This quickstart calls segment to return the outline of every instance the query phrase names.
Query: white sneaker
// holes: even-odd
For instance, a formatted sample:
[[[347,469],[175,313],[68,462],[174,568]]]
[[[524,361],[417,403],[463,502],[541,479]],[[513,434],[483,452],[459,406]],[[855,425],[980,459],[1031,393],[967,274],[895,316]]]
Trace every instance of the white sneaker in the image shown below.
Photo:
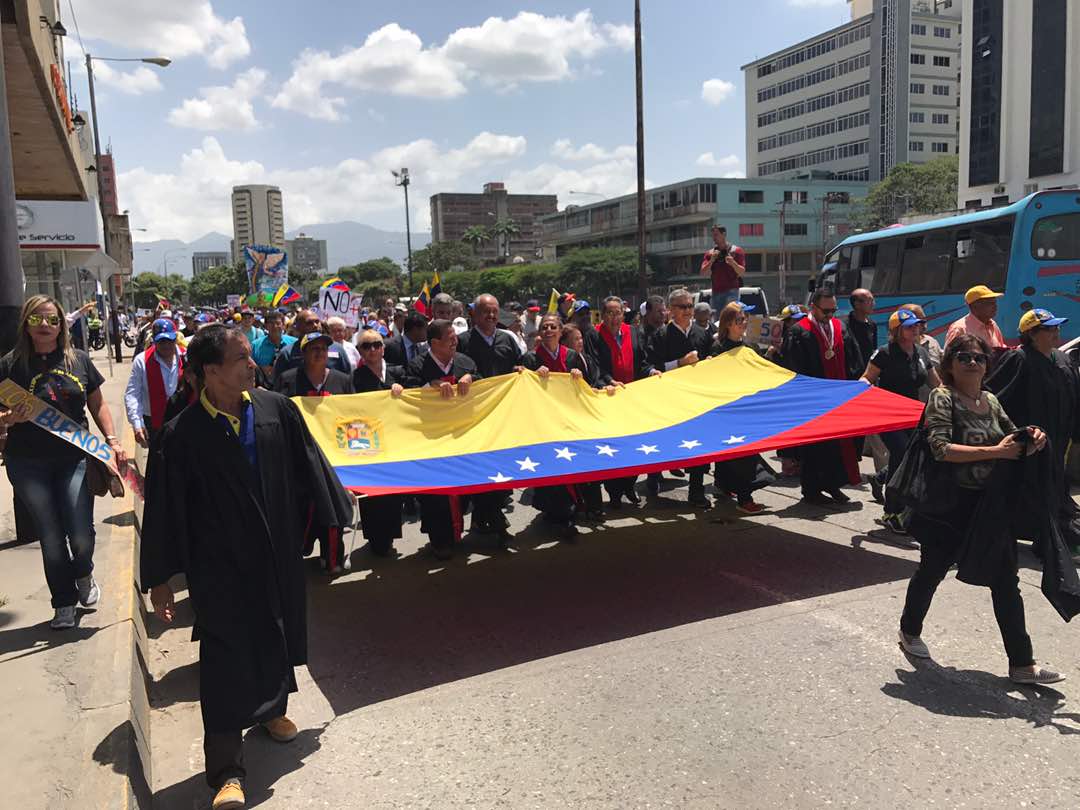
[[[96,604],[100,598],[100,590],[98,585],[92,575],[88,575],[87,577],[76,579],[76,585],[80,604],[85,607],[89,607]]]
[[[74,628],[76,623],[76,611],[74,606],[56,607],[54,617],[50,623],[50,627],[55,630],[68,629]]]
[[[927,646],[920,637],[907,635],[903,631],[899,631],[899,643],[902,649],[911,656],[928,659],[931,657]]]

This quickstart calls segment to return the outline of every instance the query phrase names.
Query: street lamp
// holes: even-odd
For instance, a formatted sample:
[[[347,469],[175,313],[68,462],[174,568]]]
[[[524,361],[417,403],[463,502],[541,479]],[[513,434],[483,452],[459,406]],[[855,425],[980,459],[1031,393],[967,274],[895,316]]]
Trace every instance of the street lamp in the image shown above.
[[[391,174],[395,177],[395,184],[404,188],[404,192],[406,223],[407,265],[410,295],[412,294],[413,286],[411,246],[411,237],[409,216],[408,187],[410,183],[409,169],[404,167],[397,171],[391,170]]]

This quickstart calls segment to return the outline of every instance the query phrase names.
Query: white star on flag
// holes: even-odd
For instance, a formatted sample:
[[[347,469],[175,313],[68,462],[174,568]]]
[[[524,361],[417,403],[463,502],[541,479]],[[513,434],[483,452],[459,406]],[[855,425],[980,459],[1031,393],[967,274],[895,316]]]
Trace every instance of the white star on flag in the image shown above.
[[[515,460],[521,471],[525,471],[534,472],[539,465],[539,463],[532,461],[530,457],[527,456],[524,460]]]
[[[723,443],[727,445],[733,445],[745,442],[747,437],[743,436],[736,436],[732,435],[729,439],[723,441]]]
[[[657,446],[653,445],[643,445],[635,449],[647,455],[658,452]]]
[[[564,459],[568,461],[572,461],[572,458],[577,454],[569,449],[569,447],[565,447],[560,449],[558,448],[555,449],[556,457],[559,458]]]
[[[613,457],[617,451],[616,449],[610,446],[605,444],[606,445],[596,445],[598,454]]]
[[[694,440],[685,440],[680,443],[680,447],[689,450],[701,446],[701,442]]]
[[[511,477],[503,475],[500,471],[494,476],[489,476],[488,479],[495,483],[499,483],[508,482],[514,480]]]

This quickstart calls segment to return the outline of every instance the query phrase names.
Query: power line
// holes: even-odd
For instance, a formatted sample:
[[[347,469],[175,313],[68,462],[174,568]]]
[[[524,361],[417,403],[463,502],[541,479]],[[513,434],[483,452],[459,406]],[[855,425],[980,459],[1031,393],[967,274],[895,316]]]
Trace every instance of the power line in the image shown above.
[[[78,41],[81,49],[82,49],[84,56],[87,52],[85,48],[73,6],[72,0],[68,0],[69,9],[71,14],[71,19],[74,26]]]

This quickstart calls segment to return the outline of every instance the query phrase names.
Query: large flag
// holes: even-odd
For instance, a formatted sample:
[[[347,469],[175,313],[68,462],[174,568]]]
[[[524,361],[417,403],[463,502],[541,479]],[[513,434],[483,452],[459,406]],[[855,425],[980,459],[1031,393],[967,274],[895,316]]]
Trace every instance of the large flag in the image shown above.
[[[428,284],[425,282],[422,290],[413,304],[413,308],[421,314],[427,317],[431,318],[431,308],[430,306],[431,298]]]
[[[323,281],[320,288],[330,288],[344,292],[348,292],[351,290],[346,283],[339,277],[332,277]]]
[[[797,375],[761,358],[751,348],[742,349],[631,384],[610,396],[564,374],[552,374],[546,381],[529,371],[478,381],[465,398],[442,399],[434,388],[409,390],[396,399],[386,392],[296,400],[312,433],[348,489],[371,495],[423,491],[450,494],[579,482],[686,467],[803,444],[911,428],[918,424],[923,404],[859,382],[825,380]]]
[[[437,269],[434,273],[430,286],[430,295],[432,299],[441,293],[441,281]]]
[[[285,306],[289,304],[301,300],[301,295],[287,283],[280,286],[274,296],[272,302],[273,307]]]

